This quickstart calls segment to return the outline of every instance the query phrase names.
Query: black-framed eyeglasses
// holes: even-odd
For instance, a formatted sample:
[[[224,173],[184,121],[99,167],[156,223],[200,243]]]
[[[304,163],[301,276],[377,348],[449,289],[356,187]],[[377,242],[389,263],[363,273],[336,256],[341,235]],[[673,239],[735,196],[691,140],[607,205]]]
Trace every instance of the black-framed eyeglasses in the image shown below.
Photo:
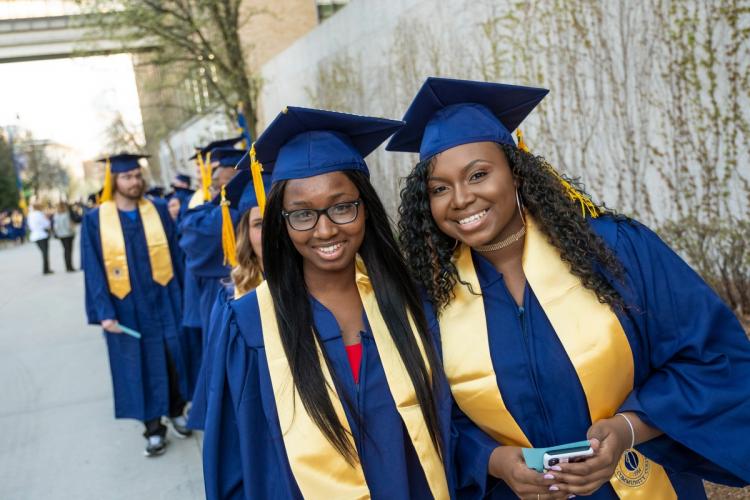
[[[361,199],[349,202],[337,203],[324,209],[300,209],[287,212],[282,209],[282,215],[293,229],[299,231],[306,231],[311,230],[316,226],[320,216],[324,214],[335,224],[340,225],[351,223],[358,217],[358,209],[361,203]]]

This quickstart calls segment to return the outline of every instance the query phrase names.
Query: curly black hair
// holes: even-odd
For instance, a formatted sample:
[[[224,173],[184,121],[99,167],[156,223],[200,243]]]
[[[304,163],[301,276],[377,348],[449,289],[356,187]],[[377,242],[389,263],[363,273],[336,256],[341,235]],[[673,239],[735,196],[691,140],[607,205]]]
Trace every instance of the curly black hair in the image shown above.
[[[606,303],[614,310],[623,310],[623,300],[609,279],[624,280],[623,265],[600,236],[595,233],[582,215],[580,204],[569,197],[560,180],[543,157],[525,152],[512,145],[498,144],[507,159],[517,183],[522,204],[554,247],[560,251],[562,259],[570,265],[573,274],[581,279],[583,285],[594,292],[601,303]],[[442,232],[432,218],[426,181],[434,164],[434,157],[418,163],[406,179],[402,190],[398,224],[401,245],[414,279],[423,286],[439,312],[454,298],[454,289],[457,284],[469,285],[460,280],[452,259],[457,241]],[[588,196],[580,182],[564,177],[580,193]],[[626,218],[598,204],[599,212],[619,218]]]

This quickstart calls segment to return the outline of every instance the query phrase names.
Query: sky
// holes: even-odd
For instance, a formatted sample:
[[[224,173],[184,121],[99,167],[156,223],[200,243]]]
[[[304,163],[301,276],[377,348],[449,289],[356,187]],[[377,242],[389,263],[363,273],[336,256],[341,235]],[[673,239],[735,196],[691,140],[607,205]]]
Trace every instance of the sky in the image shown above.
[[[105,130],[119,112],[130,127],[140,130],[142,123],[137,92],[131,58],[127,53],[115,55],[0,64],[0,126],[17,125],[32,132],[36,139],[47,139],[70,147],[83,158],[91,158],[103,152],[105,141]]]

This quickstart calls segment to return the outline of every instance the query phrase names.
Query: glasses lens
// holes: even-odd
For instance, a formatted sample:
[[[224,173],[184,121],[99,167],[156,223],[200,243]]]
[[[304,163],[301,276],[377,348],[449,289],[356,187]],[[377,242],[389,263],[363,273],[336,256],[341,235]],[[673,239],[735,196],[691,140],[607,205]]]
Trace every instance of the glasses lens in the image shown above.
[[[288,217],[289,222],[292,227],[297,230],[308,230],[315,226],[318,216],[317,212],[313,210],[297,210],[290,213]]]
[[[353,221],[357,216],[357,205],[354,203],[340,203],[330,207],[327,212],[333,222],[339,224],[345,224]]]

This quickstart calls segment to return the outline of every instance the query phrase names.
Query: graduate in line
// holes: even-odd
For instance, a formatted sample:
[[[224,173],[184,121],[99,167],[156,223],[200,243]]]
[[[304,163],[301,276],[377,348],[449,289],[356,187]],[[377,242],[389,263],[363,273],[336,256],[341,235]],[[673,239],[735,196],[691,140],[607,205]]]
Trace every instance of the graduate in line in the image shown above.
[[[197,311],[203,337],[207,331],[211,309],[218,293],[222,287],[221,281],[229,278],[232,266],[231,257],[223,250],[226,241],[222,239],[222,206],[209,202],[219,195],[222,187],[226,185],[238,171],[234,168],[247,151],[227,146],[238,142],[243,138],[239,137],[211,143],[197,154],[199,158],[203,157],[204,173],[202,189],[196,192],[190,202],[188,211],[183,217],[179,225],[181,236],[179,244],[186,256],[186,286],[190,293],[186,293],[186,306],[192,309],[188,312],[193,320]],[[235,207],[228,207],[232,227],[235,227],[239,219],[239,213]],[[210,184],[206,186],[206,179],[210,179]],[[205,337],[201,343],[205,348]],[[205,198],[206,202],[198,201]]]
[[[204,474],[208,499],[229,498],[451,498],[452,482],[445,468],[451,457],[450,426],[451,398],[440,370],[421,299],[401,258],[384,209],[369,180],[369,171],[363,158],[401,126],[400,122],[313,109],[286,107],[256,142],[257,159],[272,176],[273,184],[263,218],[263,261],[267,280],[250,293],[227,304],[224,327],[216,343],[209,385],[204,446]]]
[[[145,185],[140,164],[141,155],[121,154],[100,160],[106,164],[105,184],[100,205],[86,214],[82,223],[81,244],[82,265],[85,275],[86,309],[89,324],[102,326],[107,343],[114,391],[115,417],[137,419],[144,423],[147,441],[146,456],[162,455],[166,448],[166,428],[162,421],[163,416],[168,417],[177,437],[190,436],[183,413],[190,394],[186,374],[185,340],[182,327],[181,264],[174,226],[163,201],[144,198]]]
[[[206,343],[189,417],[188,426],[194,429],[204,429],[205,418],[207,391],[207,378],[213,364],[214,344],[219,332],[223,327],[223,312],[227,303],[246,294],[254,289],[263,281],[262,252],[261,240],[262,230],[262,214],[260,204],[265,204],[265,193],[270,190],[270,173],[261,173],[262,185],[256,187],[252,181],[249,156],[245,156],[237,166],[240,171],[226,186],[224,196],[220,194],[212,202],[216,204],[223,204],[229,207],[237,207],[240,217],[235,237],[236,245],[235,264],[231,272],[231,279],[222,280],[222,287],[218,293],[209,318],[209,328],[205,335]]]
[[[191,187],[191,182],[192,180],[190,176],[185,174],[177,174],[171,184],[173,190],[169,199],[176,199],[179,204],[178,213],[176,220],[179,221],[185,213],[187,211],[188,205],[195,192]]]
[[[559,175],[542,157],[530,154],[520,139],[517,147],[510,134],[549,91],[543,89],[429,77],[404,116],[405,126],[390,140],[387,150],[418,152],[420,160],[403,187],[399,227],[409,266],[439,310],[442,356],[452,392],[462,413],[457,459],[461,495],[467,498],[565,498],[575,494],[594,498],[705,499],[702,479],[738,486],[750,482],[750,343],[736,317],[705,282],[646,226],[594,204],[576,183]],[[520,447],[549,447],[589,438],[596,454],[582,463],[564,463],[541,474],[526,467]]]

